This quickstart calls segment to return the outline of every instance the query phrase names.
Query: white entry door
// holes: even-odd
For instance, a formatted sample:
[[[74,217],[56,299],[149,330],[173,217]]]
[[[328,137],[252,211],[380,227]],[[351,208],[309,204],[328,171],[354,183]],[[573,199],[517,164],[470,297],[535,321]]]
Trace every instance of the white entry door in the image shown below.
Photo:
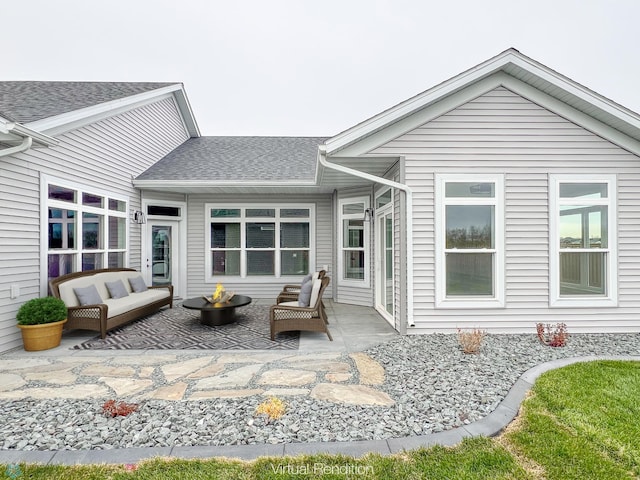
[[[180,277],[180,247],[179,222],[174,220],[149,220],[146,226],[147,236],[146,234],[145,256],[143,263],[146,267],[146,281],[153,286],[174,284],[174,296],[181,296],[182,293],[180,288],[183,283]]]
[[[390,206],[376,212],[375,232],[376,256],[376,309],[388,320],[390,324],[394,325],[394,279],[393,222],[392,208]]]

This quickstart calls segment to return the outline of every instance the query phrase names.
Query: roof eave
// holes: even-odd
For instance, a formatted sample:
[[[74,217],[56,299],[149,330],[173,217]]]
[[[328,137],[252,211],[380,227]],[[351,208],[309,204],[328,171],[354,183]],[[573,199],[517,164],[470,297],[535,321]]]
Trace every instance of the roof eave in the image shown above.
[[[464,72],[381,113],[337,135],[326,141],[327,155],[336,154],[342,150],[379,131],[446,97],[451,95],[499,71],[503,71],[508,74],[507,69],[512,68],[521,69],[535,76],[544,82],[563,90],[567,93],[587,102],[606,114],[611,115],[630,126],[640,131],[640,116],[634,112],[606,98],[549,68],[523,55],[515,49],[510,49]]]
[[[177,83],[138,94],[118,99],[46,118],[25,124],[28,128],[52,135],[58,135],[86,124],[95,122],[125,111],[157,101],[164,97],[173,96],[180,110],[186,130],[191,137],[200,136],[200,132],[182,84]]]
[[[33,144],[32,148],[56,146],[59,143],[57,139],[41,133],[18,123],[12,122],[0,122],[0,142],[9,145],[19,144],[24,138],[29,137],[33,140]]]

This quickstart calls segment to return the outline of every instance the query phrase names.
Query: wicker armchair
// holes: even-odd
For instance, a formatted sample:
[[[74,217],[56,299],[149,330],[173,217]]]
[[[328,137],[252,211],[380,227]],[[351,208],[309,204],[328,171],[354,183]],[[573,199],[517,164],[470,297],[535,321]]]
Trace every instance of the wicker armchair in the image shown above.
[[[326,333],[330,340],[333,340],[327,326],[328,323],[325,311],[322,305],[322,296],[325,289],[330,281],[330,277],[324,276],[316,281],[320,282],[320,287],[316,298],[311,298],[315,302],[308,307],[298,307],[297,300],[270,306],[270,319],[271,341],[275,340],[275,335],[280,332],[293,331],[307,331],[322,332]]]
[[[276,303],[279,304],[283,302],[287,302],[294,301],[298,300],[298,296],[300,292],[301,285],[297,284],[290,284],[284,286],[277,298]],[[312,277],[315,281],[315,279],[321,279],[325,276],[326,272],[325,270],[321,270]]]

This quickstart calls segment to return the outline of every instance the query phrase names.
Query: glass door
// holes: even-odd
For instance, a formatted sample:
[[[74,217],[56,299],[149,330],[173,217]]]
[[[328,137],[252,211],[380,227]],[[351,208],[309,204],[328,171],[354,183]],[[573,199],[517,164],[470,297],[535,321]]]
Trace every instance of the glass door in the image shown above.
[[[152,286],[172,284],[172,225],[152,225],[151,230],[151,262]]]
[[[146,249],[146,271],[147,282],[154,286],[173,284],[175,289],[178,281],[178,222],[173,221],[149,220],[147,227],[148,235]]]
[[[378,260],[379,271],[378,278],[378,304],[380,308],[393,317],[394,298],[393,293],[394,288],[393,283],[393,267],[394,263],[393,252],[393,221],[391,212],[382,216],[377,226],[378,232],[378,239],[379,243]]]
[[[393,206],[391,190],[387,190],[376,197],[375,232],[376,256],[376,287],[375,291],[376,303],[376,309],[388,320],[391,325],[394,325],[394,238]]]

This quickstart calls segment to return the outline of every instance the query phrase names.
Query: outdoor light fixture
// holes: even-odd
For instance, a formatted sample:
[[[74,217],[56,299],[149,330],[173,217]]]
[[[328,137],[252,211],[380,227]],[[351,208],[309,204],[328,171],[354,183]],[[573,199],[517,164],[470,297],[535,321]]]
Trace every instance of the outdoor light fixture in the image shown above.
[[[137,210],[133,212],[133,223],[141,224],[145,224],[146,222],[146,218],[144,212]]]
[[[366,222],[372,221],[373,219],[374,209],[372,208],[368,208],[364,210],[364,216],[363,220]]]

